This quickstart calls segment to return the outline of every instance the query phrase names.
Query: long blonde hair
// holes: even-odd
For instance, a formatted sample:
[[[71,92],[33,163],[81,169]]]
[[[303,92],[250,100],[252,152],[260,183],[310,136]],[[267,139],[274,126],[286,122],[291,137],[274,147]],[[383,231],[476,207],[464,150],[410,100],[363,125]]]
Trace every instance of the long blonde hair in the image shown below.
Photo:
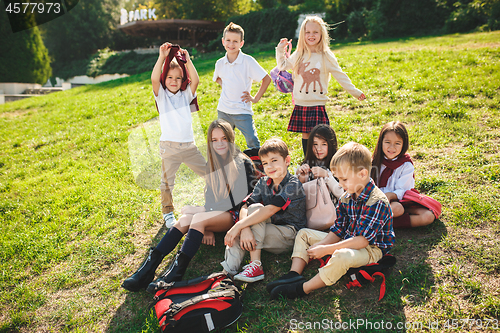
[[[206,184],[212,188],[216,201],[225,198],[229,195],[229,191],[232,187],[239,175],[237,167],[242,165],[246,156],[239,151],[235,144],[235,134],[230,124],[226,121],[221,119],[217,119],[210,124],[207,133],[207,158],[208,172],[206,176]],[[217,154],[213,148],[212,139],[212,131],[217,128],[222,130],[228,142],[228,152],[224,158]]]
[[[309,47],[305,41],[305,36],[306,24],[311,22],[316,23],[320,26],[321,38],[318,44],[316,52],[326,56],[329,61],[336,61],[335,55],[333,53],[330,49],[330,38],[328,32],[329,26],[321,17],[317,16],[307,16],[302,23],[299,34],[296,52],[293,52],[298,54],[296,61],[293,66],[293,73],[296,74],[298,73],[299,64],[305,60],[307,61],[311,56],[311,51]],[[307,59],[304,57],[307,51]]]

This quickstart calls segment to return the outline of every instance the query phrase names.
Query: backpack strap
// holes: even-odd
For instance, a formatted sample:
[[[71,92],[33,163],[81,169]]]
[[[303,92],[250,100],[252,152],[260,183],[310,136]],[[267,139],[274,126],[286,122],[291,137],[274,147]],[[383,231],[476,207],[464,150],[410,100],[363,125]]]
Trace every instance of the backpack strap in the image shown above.
[[[372,283],[375,282],[375,276],[381,276],[383,280],[381,284],[379,296],[379,301],[385,296],[386,286],[385,275],[381,272],[376,272],[371,275],[364,270],[360,270],[359,273],[368,281]],[[350,289],[353,287],[361,287],[361,285],[358,280],[358,278],[357,280],[354,274],[350,276],[352,277],[350,278],[355,279],[347,284],[347,288]]]
[[[160,322],[164,317],[166,322],[167,320],[172,326],[175,326],[175,321],[174,316],[181,311],[186,308],[193,305],[205,300],[212,299],[216,299],[222,297],[227,297],[236,298],[237,294],[239,295],[238,289],[233,285],[226,285],[224,286],[220,286],[216,288],[211,290],[205,294],[200,295],[192,298],[180,303],[174,303],[170,305],[169,310],[165,311],[158,319]]]
[[[187,280],[178,281],[174,281],[169,283],[165,283],[162,288],[163,292],[160,294],[157,293],[153,298],[155,302],[157,302],[165,298],[167,293],[170,289],[174,287],[178,288],[180,287],[184,287],[200,283],[204,281],[213,279],[215,283],[215,281],[222,277],[227,278],[227,275],[221,272],[217,272],[212,274],[191,279]]]

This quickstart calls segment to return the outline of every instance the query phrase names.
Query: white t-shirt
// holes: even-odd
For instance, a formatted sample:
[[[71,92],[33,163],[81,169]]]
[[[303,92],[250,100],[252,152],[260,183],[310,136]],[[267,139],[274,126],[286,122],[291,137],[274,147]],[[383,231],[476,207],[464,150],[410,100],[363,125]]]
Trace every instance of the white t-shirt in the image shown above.
[[[414,165],[410,162],[405,162],[404,164],[394,170],[392,174],[389,178],[386,187],[380,188],[384,193],[389,193],[391,192],[397,194],[398,200],[402,200],[404,193],[408,190],[413,189],[415,184],[414,175]],[[379,179],[381,174],[385,170],[386,166],[382,164]]]
[[[231,64],[228,59],[227,55],[217,61],[215,65],[215,69],[213,77],[214,82],[219,76],[222,81],[222,90],[217,109],[228,114],[253,114],[251,102],[243,102],[241,99],[244,91],[250,92],[252,81],[260,81],[268,74],[252,56],[245,54],[240,50],[237,58]]]
[[[160,141],[185,142],[194,142],[194,136],[192,128],[192,121],[190,105],[191,102],[194,98],[189,83],[187,87],[184,91],[179,91],[175,94],[171,93],[168,89],[163,89],[160,84],[158,95],[154,97],[158,107],[161,130],[161,133]]]

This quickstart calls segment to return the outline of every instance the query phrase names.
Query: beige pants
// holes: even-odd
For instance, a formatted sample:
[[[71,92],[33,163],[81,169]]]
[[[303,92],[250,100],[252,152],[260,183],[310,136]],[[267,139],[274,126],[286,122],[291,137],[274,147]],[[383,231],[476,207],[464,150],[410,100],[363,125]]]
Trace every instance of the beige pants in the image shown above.
[[[346,274],[349,268],[354,268],[377,262],[382,258],[382,251],[376,246],[370,245],[365,248],[358,250],[350,249],[346,248],[335,251],[326,265],[319,269],[319,275],[322,281],[327,285],[331,285],[337,282],[342,276]],[[292,258],[300,258],[309,263],[309,257],[307,253],[308,248],[324,239],[329,233],[305,228],[299,231],[296,238],[292,255]]]
[[[288,250],[292,249],[295,237],[297,233],[294,227],[287,225],[275,225],[271,223],[271,219],[270,218],[260,223],[252,226],[251,227],[257,245],[256,248],[260,250],[264,249],[269,252],[278,254]],[[232,247],[227,246],[225,252],[225,260],[221,264],[227,272],[234,275],[237,274],[246,251],[240,247],[240,240],[237,236]],[[249,205],[248,211],[248,215],[264,207],[261,203]]]
[[[160,188],[161,194],[162,213],[169,213],[174,211],[172,196],[172,192],[174,187],[175,175],[181,164],[184,163],[199,176],[203,177],[205,173],[206,162],[204,157],[193,142],[182,143],[167,141],[160,141],[160,153],[162,160],[162,172]]]

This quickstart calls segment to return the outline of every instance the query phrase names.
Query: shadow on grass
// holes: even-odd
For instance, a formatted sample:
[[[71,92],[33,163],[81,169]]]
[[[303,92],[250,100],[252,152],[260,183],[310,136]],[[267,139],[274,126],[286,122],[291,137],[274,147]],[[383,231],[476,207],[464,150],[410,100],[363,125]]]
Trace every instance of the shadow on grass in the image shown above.
[[[396,230],[396,244],[391,253],[397,257],[397,264],[386,275],[386,294],[382,300],[378,301],[381,279],[377,278],[375,282],[365,287],[348,290],[346,286],[349,279],[346,275],[334,285],[317,291],[302,299],[296,300],[281,299],[271,302],[264,286],[288,271],[290,267],[290,253],[275,255],[264,252],[262,256],[266,277],[263,282],[242,286],[246,291],[244,312],[238,323],[241,333],[247,328],[253,332],[269,332],[308,331],[339,330],[340,322],[351,324],[344,330],[354,332],[365,332],[378,331],[383,327],[392,331],[406,331],[405,326],[418,325],[407,320],[404,310],[404,305],[423,305],[430,295],[435,284],[433,270],[427,261],[428,254],[447,234],[446,228],[442,222],[438,220],[426,227],[407,230]],[[303,273],[308,280],[317,274],[318,262],[313,261]],[[234,332],[234,328],[225,332]],[[398,330],[397,325],[403,328]]]
[[[158,332],[158,328],[157,319],[153,307],[153,296],[144,290],[139,292],[132,292],[128,293],[125,300],[116,311],[105,332],[113,333],[134,332]],[[216,233],[216,246],[207,246],[202,244],[200,248],[188,267],[184,279],[189,279],[223,270],[220,264],[224,257],[224,250],[225,248],[223,244],[225,233]],[[157,276],[163,274],[169,266],[170,262],[175,256],[176,252],[183,245],[181,240],[178,247],[167,257],[163,261],[159,269],[157,269]],[[162,238],[166,231],[165,227],[162,227],[155,236],[154,245]],[[145,259],[148,248],[143,250]]]
[[[398,260],[395,266],[386,275],[386,294],[382,300],[378,301],[381,279],[377,278],[375,282],[362,288],[346,289],[348,277],[344,277],[333,286],[325,288],[299,300],[271,300],[265,288],[267,283],[276,279],[289,270],[291,262],[289,252],[279,255],[263,252],[262,259],[266,277],[262,282],[239,285],[244,292],[244,310],[239,320],[222,332],[287,332],[291,329],[302,331],[321,331],[326,328],[334,330],[339,322],[354,323],[345,331],[358,332],[368,332],[380,330],[381,325],[392,325],[390,331],[406,331],[405,327],[413,327],[418,324],[407,320],[404,310],[405,305],[417,306],[425,304],[432,291],[434,276],[431,266],[427,262],[428,254],[447,234],[446,228],[442,222],[438,220],[426,227],[406,230],[396,230],[396,244],[391,252]],[[157,332],[158,328],[155,315],[152,310],[152,297],[144,291],[137,293],[129,293],[111,321],[106,332]],[[223,232],[216,235],[216,247],[202,245],[186,271],[185,280],[222,270],[220,263],[224,257]],[[303,271],[307,279],[312,278],[317,272],[319,265],[315,260]],[[159,240],[166,230],[162,228],[155,237]],[[166,259],[162,266],[164,270],[168,267],[170,259]],[[244,260],[243,265],[249,260],[248,254]],[[402,329],[397,329],[398,324]]]

